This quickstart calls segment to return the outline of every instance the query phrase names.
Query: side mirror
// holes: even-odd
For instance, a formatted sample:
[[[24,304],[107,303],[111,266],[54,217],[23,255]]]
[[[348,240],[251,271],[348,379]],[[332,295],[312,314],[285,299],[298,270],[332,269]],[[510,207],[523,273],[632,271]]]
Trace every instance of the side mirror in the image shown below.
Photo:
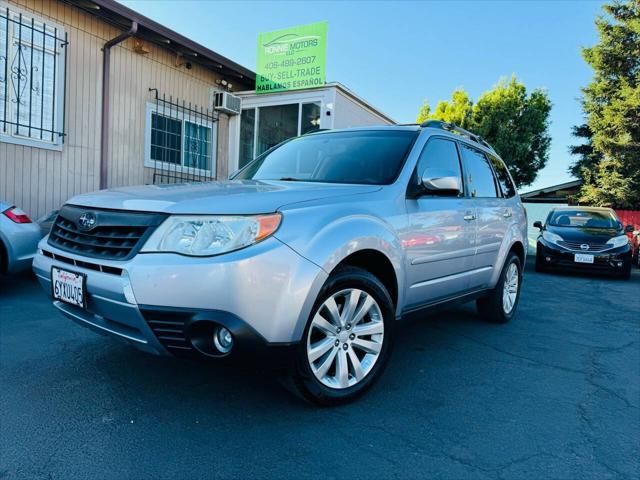
[[[541,221],[536,221],[533,223],[533,227],[537,228],[541,230],[543,229],[543,226]]]
[[[634,226],[629,224],[625,228],[625,233],[633,233],[634,231]]]
[[[454,195],[459,195],[462,191],[462,182],[459,174],[453,171],[440,169],[432,169],[426,168],[421,180],[422,187],[427,191],[433,193],[448,193]]]

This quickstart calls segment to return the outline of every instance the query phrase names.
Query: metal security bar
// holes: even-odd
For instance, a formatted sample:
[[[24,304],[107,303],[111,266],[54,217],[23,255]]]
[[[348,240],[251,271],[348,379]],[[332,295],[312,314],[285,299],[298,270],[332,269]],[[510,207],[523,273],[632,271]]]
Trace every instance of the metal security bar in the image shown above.
[[[59,98],[60,85],[55,85],[59,78],[65,78],[66,61],[68,41],[68,37],[56,28],[7,9],[0,11],[0,133],[13,136],[50,142],[64,141],[64,99],[66,95],[66,81],[63,87],[62,98]],[[62,114],[58,115],[61,108]]]
[[[152,88],[148,90],[154,94],[154,107],[151,112],[151,130],[149,150],[150,160],[153,165],[153,184],[212,181],[216,179],[216,158],[217,136],[215,130],[218,118],[216,112],[170,96],[160,95],[157,89]]]

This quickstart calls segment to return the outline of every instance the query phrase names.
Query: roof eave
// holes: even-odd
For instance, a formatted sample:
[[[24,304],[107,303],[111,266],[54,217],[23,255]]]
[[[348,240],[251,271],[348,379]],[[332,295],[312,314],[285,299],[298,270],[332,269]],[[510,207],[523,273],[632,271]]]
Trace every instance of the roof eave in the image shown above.
[[[140,30],[147,30],[158,36],[161,44],[161,39],[168,41],[167,46],[172,44],[192,55],[194,63],[200,63],[198,57],[220,65],[220,69],[226,69],[234,73],[236,77],[248,84],[255,82],[256,74],[249,69],[172,30],[141,14],[113,0],[64,0],[69,3],[99,17],[103,16],[100,12],[107,12],[118,16],[130,22],[137,22]],[[88,4],[92,4],[100,8],[94,10],[88,8]]]

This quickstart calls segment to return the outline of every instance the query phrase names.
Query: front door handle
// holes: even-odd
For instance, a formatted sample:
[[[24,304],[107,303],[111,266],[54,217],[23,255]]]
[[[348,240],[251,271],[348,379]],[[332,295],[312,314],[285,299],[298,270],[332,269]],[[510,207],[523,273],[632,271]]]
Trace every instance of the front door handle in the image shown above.
[[[468,214],[463,217],[463,219],[466,221],[472,221],[476,219],[476,216],[472,214]]]

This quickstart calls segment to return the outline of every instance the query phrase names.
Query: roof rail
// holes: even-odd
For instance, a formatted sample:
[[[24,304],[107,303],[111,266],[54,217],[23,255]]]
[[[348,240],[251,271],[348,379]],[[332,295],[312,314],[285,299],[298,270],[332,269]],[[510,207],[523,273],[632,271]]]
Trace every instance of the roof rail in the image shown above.
[[[446,122],[438,120],[427,120],[419,125],[423,128],[438,128],[449,131],[457,133],[475,142],[480,144],[493,151],[494,151],[493,147],[480,136],[462,128],[451,122]]]

